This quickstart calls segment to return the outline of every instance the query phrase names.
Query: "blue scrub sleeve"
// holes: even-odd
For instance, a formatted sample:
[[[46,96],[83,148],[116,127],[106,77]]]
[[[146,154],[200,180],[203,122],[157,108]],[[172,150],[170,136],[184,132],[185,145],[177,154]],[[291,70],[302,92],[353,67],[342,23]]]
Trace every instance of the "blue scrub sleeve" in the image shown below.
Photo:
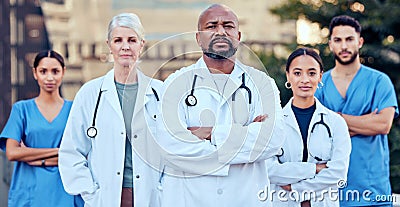
[[[315,91],[314,97],[318,99],[322,104],[323,102],[322,89],[318,88],[317,87],[316,93]]]
[[[324,87],[324,86],[317,88],[316,93],[315,91],[314,97],[318,99],[321,103],[325,103],[324,96],[323,92],[325,88]],[[331,70],[328,71],[323,74],[322,81],[322,83],[326,83],[329,75],[330,75]]]
[[[385,108],[391,107],[395,107],[395,116],[393,117],[397,117],[399,114],[397,102],[394,87],[391,81],[387,75],[382,75],[379,81],[377,81],[376,89],[375,94],[372,105],[372,109],[370,110],[375,110],[377,107],[379,112],[380,111]]]
[[[25,117],[24,117],[21,109],[20,108],[20,104],[17,103],[13,105],[9,118],[0,136],[0,147],[4,152],[6,149],[6,144],[7,138],[10,138],[20,142],[24,134],[24,123]]]

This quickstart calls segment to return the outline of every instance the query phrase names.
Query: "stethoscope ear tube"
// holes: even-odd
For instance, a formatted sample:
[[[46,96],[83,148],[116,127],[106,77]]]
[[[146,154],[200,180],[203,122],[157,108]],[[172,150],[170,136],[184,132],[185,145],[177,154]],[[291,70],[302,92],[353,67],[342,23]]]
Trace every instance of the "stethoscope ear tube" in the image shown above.
[[[197,99],[194,95],[194,92],[197,76],[195,73],[190,94],[186,97],[185,102],[188,106],[195,106],[197,103]],[[251,104],[252,97],[252,93],[250,89],[250,88],[245,85],[245,73],[243,73],[242,76],[242,83],[239,87],[239,89],[242,88],[246,90],[248,94],[249,104]],[[235,101],[235,97],[236,93],[235,92],[232,96],[232,101]]]
[[[324,122],[323,117],[323,113],[320,113],[321,117],[321,120],[313,124],[311,131],[311,133],[313,133],[316,126],[316,125],[321,124],[324,126],[325,126],[325,127],[327,130],[329,137],[332,138],[332,133],[331,135],[330,127]]]
[[[239,85],[239,89],[242,88],[246,90],[248,94],[248,98],[249,104],[251,104],[252,96],[251,90],[245,85],[245,73],[243,73],[242,76],[242,82],[240,86]],[[236,94],[235,92],[232,96],[232,101],[235,101],[235,98]]]

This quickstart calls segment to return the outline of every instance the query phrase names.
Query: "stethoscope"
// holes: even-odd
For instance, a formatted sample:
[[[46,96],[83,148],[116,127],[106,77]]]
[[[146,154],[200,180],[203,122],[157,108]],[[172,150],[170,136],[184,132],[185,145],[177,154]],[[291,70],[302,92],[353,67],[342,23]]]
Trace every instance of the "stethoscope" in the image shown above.
[[[101,90],[101,86],[100,88],[96,104],[94,113],[93,117],[92,124],[87,130],[87,136],[91,138],[95,138],[97,134],[97,128],[95,127],[95,123],[97,112],[101,97],[103,91]]]
[[[87,136],[91,138],[95,138],[97,135],[98,130],[97,129],[95,126],[95,122],[97,114],[98,107],[100,102],[102,93],[103,91],[101,90],[102,86],[102,83],[101,85],[98,96],[97,100],[93,117],[92,124],[87,130]],[[154,94],[157,101],[159,101],[159,97],[155,89],[153,88],[151,88],[153,93]]]
[[[311,129],[311,134],[313,133],[315,128],[318,124],[321,124],[326,128],[329,138],[332,139],[332,135],[330,129],[330,127],[324,122],[323,117],[323,113],[320,113],[321,118],[320,121],[314,123]],[[327,161],[328,160],[323,160],[322,158],[315,156],[312,154],[309,147],[308,148],[307,146],[309,155],[319,162],[323,161]],[[283,162],[279,159],[284,155],[284,151],[282,147],[281,149],[281,153],[280,153],[277,155],[278,161],[281,165]],[[310,138],[311,136],[310,134]],[[307,143],[308,145],[308,142]]]
[[[195,106],[197,103],[197,99],[194,94],[194,91],[197,78],[197,76],[195,73],[194,78],[192,84],[191,90],[190,94],[186,97],[185,102],[188,106]],[[245,75],[243,72],[242,77],[242,83],[239,87],[238,89],[242,88],[246,90],[248,94],[248,101],[250,105],[251,103],[252,97],[252,93],[250,89],[250,88],[245,85]],[[235,100],[236,91],[232,96],[232,101],[236,101]]]

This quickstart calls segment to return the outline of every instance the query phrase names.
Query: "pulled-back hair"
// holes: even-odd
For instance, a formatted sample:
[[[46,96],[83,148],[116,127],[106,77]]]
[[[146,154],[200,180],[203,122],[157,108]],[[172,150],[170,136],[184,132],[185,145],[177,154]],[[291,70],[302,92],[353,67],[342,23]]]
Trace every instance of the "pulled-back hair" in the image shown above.
[[[299,48],[294,51],[289,55],[286,65],[286,72],[289,72],[289,69],[290,65],[295,58],[302,55],[306,55],[310,56],[315,59],[318,63],[320,67],[320,71],[323,72],[324,68],[323,69],[323,65],[321,57],[319,55],[314,49],[306,47],[302,47],[304,48]]]
[[[47,57],[51,58],[55,58],[60,64],[62,67],[63,69],[65,66],[64,58],[58,53],[52,50],[45,50],[40,52],[36,55],[36,56],[34,60],[33,67],[34,68],[36,69],[38,67],[39,63],[42,59]]]

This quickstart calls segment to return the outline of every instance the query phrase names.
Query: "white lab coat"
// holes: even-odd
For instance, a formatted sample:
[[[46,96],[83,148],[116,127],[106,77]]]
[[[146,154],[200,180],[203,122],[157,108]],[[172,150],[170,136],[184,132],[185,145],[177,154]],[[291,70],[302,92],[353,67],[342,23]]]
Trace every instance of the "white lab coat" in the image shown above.
[[[316,109],[311,120],[308,131],[308,150],[312,155],[308,154],[308,158],[307,162],[302,162],[303,152],[303,145],[302,136],[293,111],[291,107],[293,97],[283,109],[286,135],[286,140],[283,146],[283,153],[279,152],[280,157],[275,156],[267,160],[269,175],[271,185],[268,196],[273,199],[273,206],[276,207],[284,206],[299,207],[301,201],[310,199],[311,207],[320,206],[326,207],[331,206],[339,206],[338,193],[338,181],[347,181],[347,175],[349,160],[351,149],[351,142],[347,126],[345,121],[341,116],[325,107],[315,98],[316,104]],[[333,138],[329,138],[327,130],[322,124],[316,125],[313,133],[311,133],[312,127],[315,123],[321,120],[321,114],[322,112],[324,121],[329,127]],[[318,163],[315,157],[321,158],[328,166],[316,175],[316,163]],[[280,186],[291,184],[292,192],[285,191]],[[311,191],[316,192],[315,196],[307,192]]]
[[[114,80],[114,69],[104,76],[88,82],[79,90],[75,98],[65,130],[59,152],[59,168],[64,187],[67,192],[74,195],[80,194],[88,207],[116,207],[120,206],[123,175],[126,137],[126,130]],[[139,87],[132,122],[132,128],[134,195],[134,203],[135,207],[159,206],[158,193],[156,189],[160,175],[157,170],[160,166],[160,158],[156,150],[153,146],[154,141],[152,132],[156,131],[155,126],[158,110],[157,100],[152,90],[160,91],[161,81],[151,79],[138,71]],[[98,132],[96,138],[89,138],[85,132],[91,125],[100,88],[103,92],[100,100],[95,123]]]
[[[242,64],[237,60],[234,69],[224,87],[224,99],[217,92],[217,88],[202,57],[198,62],[188,67],[183,68],[168,77],[164,84],[161,112],[163,116],[164,126],[158,134],[159,141],[168,153],[166,157],[166,174],[163,178],[161,184],[163,189],[162,202],[162,207],[214,207],[246,206],[251,207],[270,206],[269,201],[262,201],[258,199],[257,193],[269,185],[268,174],[265,160],[278,152],[283,144],[284,136],[280,136],[283,130],[282,111],[280,104],[279,92],[273,79],[269,77],[263,72]],[[187,128],[193,126],[213,126],[212,141],[201,140],[192,134]],[[197,77],[193,93],[196,97],[198,102],[195,106],[186,106],[185,99],[191,91],[195,73]],[[248,94],[245,89],[238,89],[242,82],[242,73],[245,73],[245,84],[251,91],[251,104],[248,103]],[[263,122],[253,122],[255,117],[263,114],[268,114],[268,118]],[[236,101],[232,101],[232,96],[236,91]]]

